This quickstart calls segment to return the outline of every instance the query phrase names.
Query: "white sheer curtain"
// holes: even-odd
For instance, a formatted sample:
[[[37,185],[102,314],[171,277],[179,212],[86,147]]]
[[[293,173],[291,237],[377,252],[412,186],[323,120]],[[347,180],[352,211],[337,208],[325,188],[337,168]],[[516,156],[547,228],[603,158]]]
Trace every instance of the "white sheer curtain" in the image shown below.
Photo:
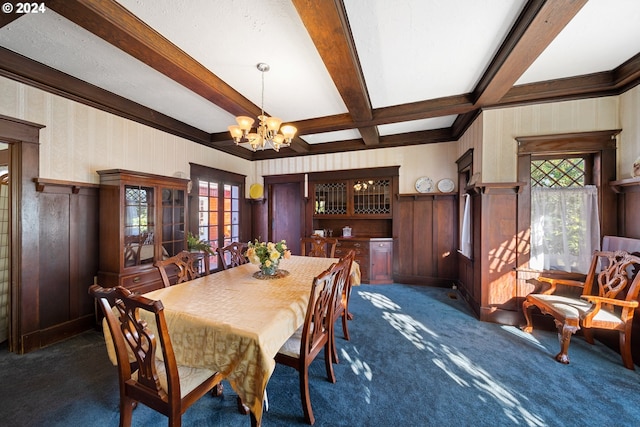
[[[460,246],[460,250],[463,255],[471,259],[472,251],[471,224],[471,198],[469,194],[464,194],[465,199],[462,225]]]
[[[595,186],[590,185],[583,187],[551,188],[533,187],[531,193],[531,252],[530,267],[537,270],[552,269],[572,272],[587,273],[594,250],[600,250],[600,235],[597,190]]]

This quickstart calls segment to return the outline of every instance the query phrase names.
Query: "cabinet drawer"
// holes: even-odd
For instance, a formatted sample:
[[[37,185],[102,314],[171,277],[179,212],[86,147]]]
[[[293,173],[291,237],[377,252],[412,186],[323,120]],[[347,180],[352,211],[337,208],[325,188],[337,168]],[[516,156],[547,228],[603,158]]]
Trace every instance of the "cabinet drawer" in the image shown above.
[[[340,258],[344,256],[351,250],[353,250],[355,254],[355,258],[358,259],[368,259],[369,255],[369,251],[368,248],[353,248],[337,247],[335,251],[335,257]]]
[[[337,247],[352,248],[368,248],[369,244],[369,240],[354,240],[340,239],[342,240],[338,240]]]
[[[369,250],[369,242],[367,241],[357,240],[353,241],[347,240],[339,240],[336,246],[336,254],[340,250],[342,250],[342,253],[345,254],[351,249],[355,251],[357,256],[358,253],[362,254],[368,254]]]
[[[138,293],[144,293],[161,288],[164,286],[160,275],[157,269],[152,269],[146,271],[140,272],[125,276],[122,276],[121,281],[121,285],[133,292]]]

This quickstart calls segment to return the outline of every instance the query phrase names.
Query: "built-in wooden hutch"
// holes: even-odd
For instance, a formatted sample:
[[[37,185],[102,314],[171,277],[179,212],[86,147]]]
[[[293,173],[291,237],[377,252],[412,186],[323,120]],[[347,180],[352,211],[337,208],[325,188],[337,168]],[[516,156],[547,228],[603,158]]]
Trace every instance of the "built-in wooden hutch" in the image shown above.
[[[361,272],[362,283],[379,284],[393,282],[393,261],[394,233],[393,222],[395,205],[394,200],[398,193],[398,180],[399,166],[378,168],[311,173],[308,175],[309,183],[309,209],[311,213],[308,217],[312,219],[305,225],[305,234],[310,235],[316,230],[324,230],[327,236],[339,238],[335,256],[341,256],[354,249]],[[344,231],[345,227],[350,228],[350,233]]]

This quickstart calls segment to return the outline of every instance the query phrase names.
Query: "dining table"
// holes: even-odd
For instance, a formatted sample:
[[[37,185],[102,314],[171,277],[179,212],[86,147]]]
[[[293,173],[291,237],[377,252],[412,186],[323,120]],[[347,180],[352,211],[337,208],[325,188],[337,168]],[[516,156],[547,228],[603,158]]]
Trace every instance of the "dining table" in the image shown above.
[[[187,282],[149,292],[143,295],[149,298],[162,301],[168,330],[178,365],[210,369],[221,373],[251,412],[253,425],[261,425],[267,383],[275,368],[274,357],[285,342],[304,322],[313,279],[339,259],[296,256],[279,261],[280,278],[266,279],[260,274],[258,266],[249,263],[201,277]],[[351,285],[360,285],[360,271],[357,263],[352,263],[351,276]],[[153,331],[155,327],[154,319],[145,319]]]

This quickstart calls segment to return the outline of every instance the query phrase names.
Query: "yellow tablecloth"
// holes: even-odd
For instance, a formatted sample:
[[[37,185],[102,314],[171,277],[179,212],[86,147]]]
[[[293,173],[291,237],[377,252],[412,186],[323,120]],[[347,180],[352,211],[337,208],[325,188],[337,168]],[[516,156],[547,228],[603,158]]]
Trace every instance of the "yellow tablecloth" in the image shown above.
[[[266,385],[275,367],[274,356],[287,339],[303,324],[311,285],[313,278],[339,260],[335,259],[294,256],[280,262],[279,268],[290,272],[287,277],[273,280],[259,280],[252,276],[258,269],[257,265],[247,264],[174,286],[150,292],[144,295],[152,299],[161,300],[165,308],[165,315],[176,358],[178,364],[194,367],[204,367],[222,373],[259,422],[262,416],[263,398]],[[360,273],[358,265],[354,263],[352,269],[352,285],[360,284]],[[155,327],[153,319],[146,319],[151,327]]]

